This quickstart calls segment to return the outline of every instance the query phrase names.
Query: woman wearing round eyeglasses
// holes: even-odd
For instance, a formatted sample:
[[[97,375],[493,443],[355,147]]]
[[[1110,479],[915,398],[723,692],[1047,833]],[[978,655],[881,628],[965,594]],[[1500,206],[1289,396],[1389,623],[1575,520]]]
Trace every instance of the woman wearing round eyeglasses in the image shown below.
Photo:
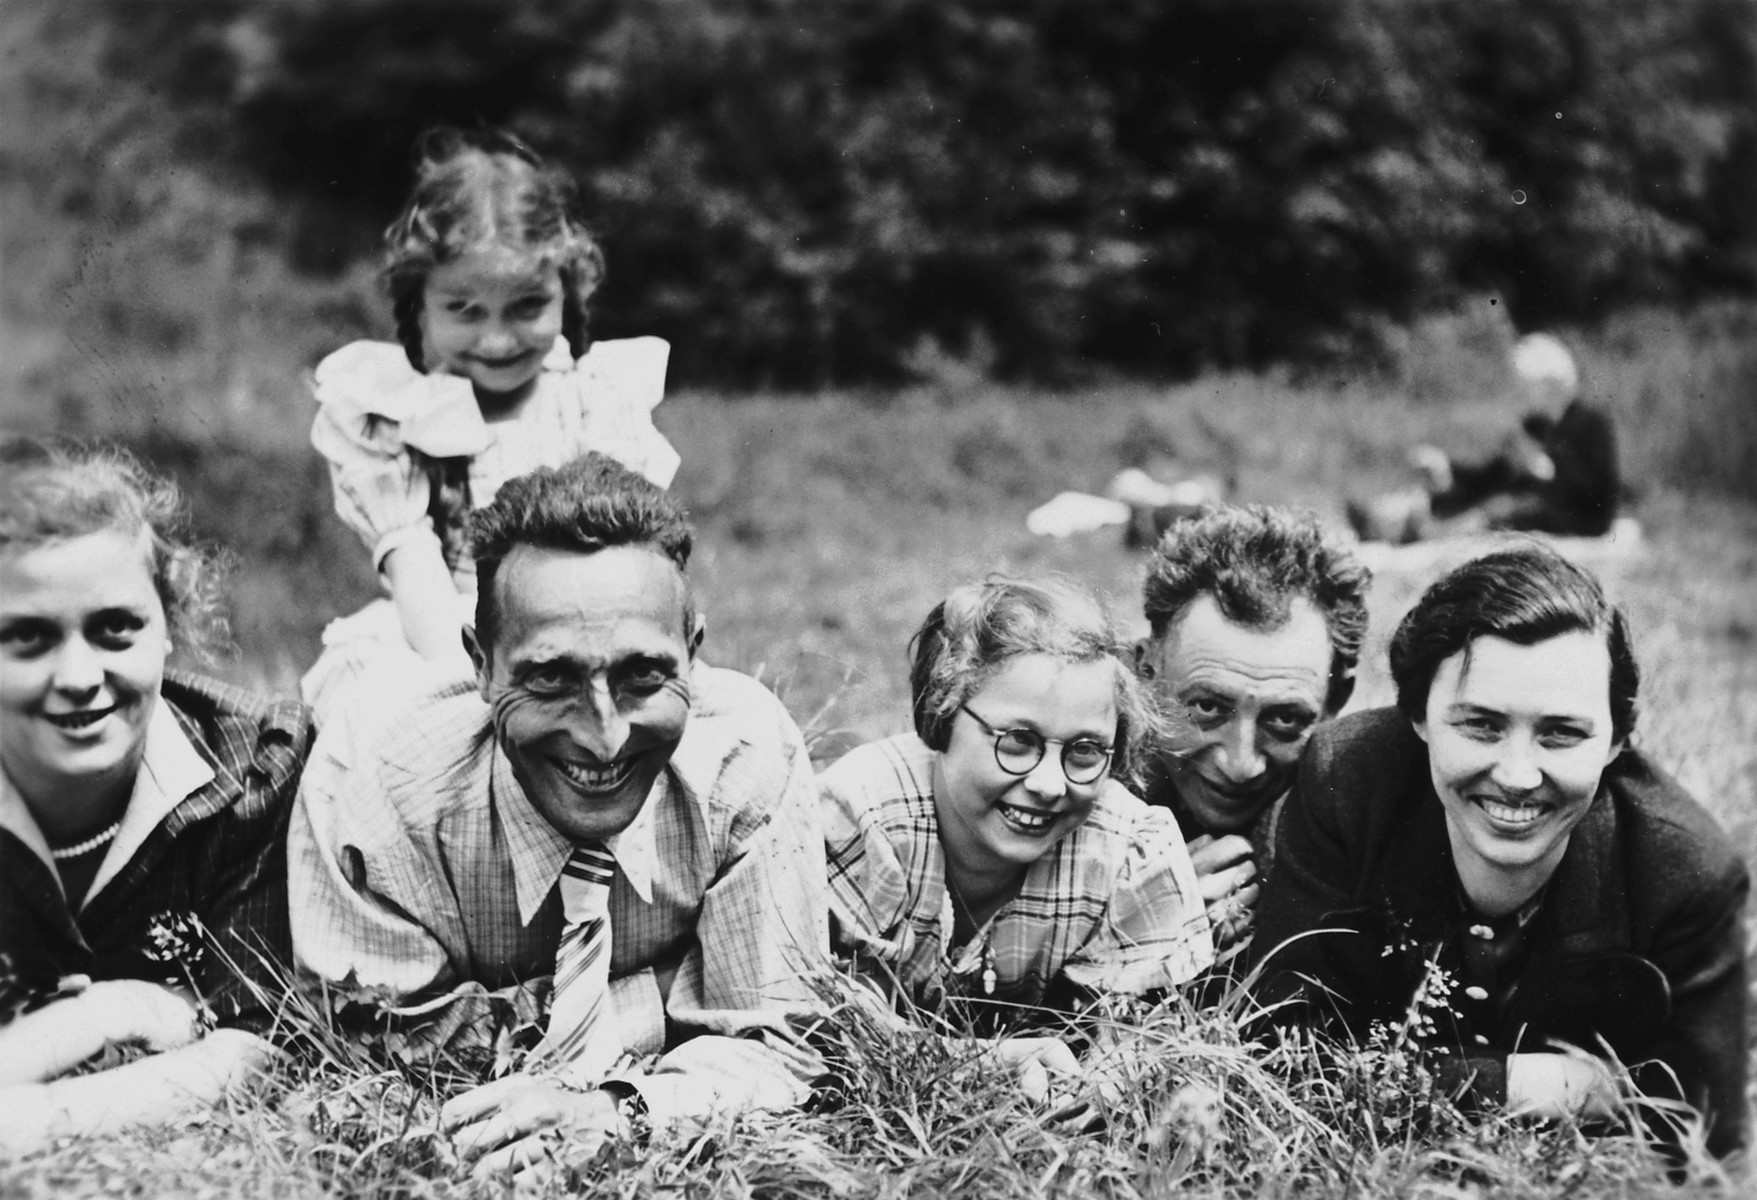
[[[1165,810],[1148,807],[1125,788],[1156,719],[1103,608],[1091,593],[1066,581],[993,579],[960,587],[933,609],[911,643],[914,732],[856,748],[820,776],[831,895],[832,943],[905,1014],[946,1015],[965,1001],[995,1000],[989,1013],[1067,1004],[1085,993],[1140,993],[1185,983],[1211,964],[1213,951],[1198,884],[1177,826]]]

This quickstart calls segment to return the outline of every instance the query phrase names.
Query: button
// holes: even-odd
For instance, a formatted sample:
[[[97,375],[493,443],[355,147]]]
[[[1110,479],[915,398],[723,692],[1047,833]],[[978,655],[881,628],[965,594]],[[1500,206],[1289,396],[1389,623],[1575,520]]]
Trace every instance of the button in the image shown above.
[[[1488,994],[1487,990],[1479,986],[1473,986],[1466,987],[1465,992],[1466,996],[1477,1001],[1483,1001],[1488,998]]]
[[[1493,928],[1485,924],[1474,924],[1469,927],[1468,932],[1473,936],[1485,940],[1492,940],[1495,935]]]

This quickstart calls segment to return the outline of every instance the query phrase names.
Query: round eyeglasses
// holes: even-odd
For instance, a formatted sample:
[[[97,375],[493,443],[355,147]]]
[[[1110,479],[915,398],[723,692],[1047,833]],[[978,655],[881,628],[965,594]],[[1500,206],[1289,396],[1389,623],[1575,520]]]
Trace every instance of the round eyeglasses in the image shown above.
[[[1046,738],[1034,730],[1023,727],[1003,729],[995,727],[964,704],[959,708],[994,738],[994,753],[997,764],[1007,774],[1021,777],[1030,774],[1044,758],[1049,745],[1060,745],[1060,766],[1069,784],[1083,785],[1095,782],[1105,774],[1112,759],[1113,748],[1093,738],[1078,738],[1066,741]]]

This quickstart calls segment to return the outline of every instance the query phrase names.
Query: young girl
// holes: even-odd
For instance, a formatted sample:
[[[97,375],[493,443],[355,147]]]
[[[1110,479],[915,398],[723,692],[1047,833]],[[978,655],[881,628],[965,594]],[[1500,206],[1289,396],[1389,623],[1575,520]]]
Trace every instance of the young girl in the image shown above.
[[[330,355],[317,367],[313,443],[329,462],[337,513],[360,535],[390,596],[328,627],[321,657],[302,682],[305,697],[321,714],[332,709],[347,684],[366,672],[419,670],[419,661],[467,667],[459,632],[474,599],[474,574],[462,533],[467,513],[488,503],[506,480],[539,467],[556,466],[590,449],[604,452],[666,487],[680,461],[649,416],[661,399],[669,345],[654,337],[588,343],[584,305],[604,274],[600,249],[575,215],[573,183],[510,135],[440,129],[421,139],[417,183],[403,212],[387,231],[385,271],[401,344],[358,341]]]

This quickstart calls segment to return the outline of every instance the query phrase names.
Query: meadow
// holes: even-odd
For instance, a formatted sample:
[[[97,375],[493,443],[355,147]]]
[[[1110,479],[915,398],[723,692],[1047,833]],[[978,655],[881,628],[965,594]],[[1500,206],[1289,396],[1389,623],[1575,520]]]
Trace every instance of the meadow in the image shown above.
[[[1363,384],[1224,375],[1169,388],[1120,383],[1071,394],[1013,392],[949,371],[904,392],[787,396],[673,395],[658,416],[686,464],[675,485],[700,525],[694,571],[711,661],[758,674],[783,696],[825,761],[854,744],[907,726],[903,644],[928,607],[953,583],[990,570],[1070,572],[1103,587],[1125,619],[1136,620],[1140,559],[1112,530],[1055,541],[1026,533],[1024,513],[1064,488],[1098,491],[1119,467],[1218,472],[1233,477],[1238,500],[1305,504],[1338,521],[1344,497],[1404,483],[1403,450],[1423,438],[1457,449],[1489,446],[1516,410],[1492,371],[1472,377],[1468,353],[1446,367],[1447,332],[1429,330],[1420,372]],[[837,1035],[848,1089],[817,1111],[663,1136],[643,1155],[623,1150],[571,1165],[550,1190],[604,1196],[1472,1196],[1643,1195],[1671,1190],[1661,1163],[1636,1142],[1496,1119],[1472,1126],[1430,1099],[1414,1066],[1391,1046],[1319,1067],[1312,1047],[1241,1044],[1228,1010],[1196,1014],[1178,1003],[1119,1016],[1111,1037],[1126,1083],[1100,1133],[1058,1131],[981,1055],[922,1051],[847,1018]],[[1757,505],[1725,488],[1704,488],[1715,456],[1746,452],[1697,428],[1740,420],[1752,376],[1749,355],[1718,334],[1749,316],[1721,314],[1687,323],[1651,315],[1585,341],[1586,386],[1619,412],[1645,540],[1596,560],[1610,590],[1632,615],[1645,668],[1641,740],[1716,812],[1749,857],[1757,835]],[[435,1091],[375,1048],[338,1037],[315,1006],[290,1000],[285,1021],[307,1048],[274,1082],[217,1115],[176,1129],[67,1146],[0,1168],[0,1197],[95,1195],[442,1197],[495,1193],[463,1179],[434,1131]],[[120,407],[89,419],[184,481],[200,531],[235,551],[235,654],[213,669],[266,690],[293,690],[324,621],[372,594],[361,551],[331,516],[324,474],[302,439],[309,408],[296,378],[281,380],[255,412],[165,404],[142,422]],[[1432,560],[1387,562],[1375,582],[1372,632],[1357,706],[1388,700],[1383,647],[1398,617],[1436,568]],[[1698,1156],[1690,1162],[1686,1192],[1711,1193],[1750,1182]]]

